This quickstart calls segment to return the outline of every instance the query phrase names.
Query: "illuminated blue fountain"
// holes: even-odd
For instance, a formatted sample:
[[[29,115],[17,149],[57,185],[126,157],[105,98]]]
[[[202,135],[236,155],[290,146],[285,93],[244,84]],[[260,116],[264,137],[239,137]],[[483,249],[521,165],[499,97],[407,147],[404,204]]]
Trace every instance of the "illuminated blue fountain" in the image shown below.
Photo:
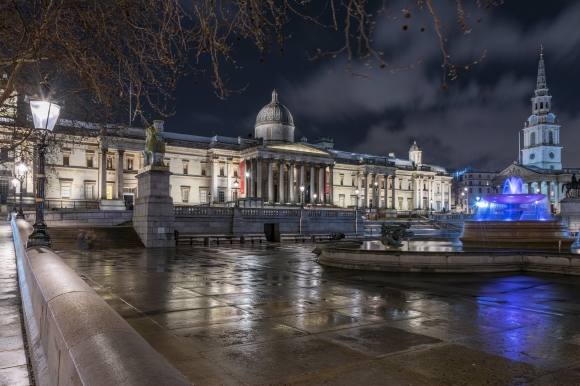
[[[522,191],[523,184],[521,178],[511,177],[505,181],[502,194],[484,196],[477,204],[477,211],[474,220],[465,222],[462,236],[460,238],[464,248],[511,250],[569,250],[574,238],[570,236],[567,224],[550,215],[548,198],[544,194],[526,193]]]
[[[503,187],[502,194],[484,196],[483,199],[477,202],[477,209],[475,221],[522,221],[539,220],[544,221],[552,219],[549,210],[550,206],[547,196],[543,194],[523,193],[523,183],[521,178],[513,177],[509,177],[505,182]]]

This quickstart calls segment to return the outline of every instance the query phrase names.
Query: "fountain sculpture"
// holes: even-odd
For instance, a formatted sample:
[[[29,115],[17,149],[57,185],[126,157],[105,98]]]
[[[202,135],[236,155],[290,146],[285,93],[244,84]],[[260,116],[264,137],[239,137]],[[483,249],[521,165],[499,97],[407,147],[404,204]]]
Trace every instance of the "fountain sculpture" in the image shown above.
[[[549,201],[545,194],[523,193],[521,178],[511,177],[506,180],[501,194],[484,196],[482,200],[477,202],[477,212],[473,221],[466,221],[463,234],[460,238],[464,248],[504,249],[527,250],[569,250],[574,238],[569,235],[566,224],[552,216],[549,212]]]

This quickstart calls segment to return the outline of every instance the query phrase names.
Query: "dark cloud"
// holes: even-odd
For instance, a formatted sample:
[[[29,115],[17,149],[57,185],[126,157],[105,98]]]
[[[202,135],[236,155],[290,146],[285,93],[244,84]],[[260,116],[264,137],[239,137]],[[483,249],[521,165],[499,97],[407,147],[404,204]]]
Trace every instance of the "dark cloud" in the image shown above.
[[[282,58],[273,54],[265,57],[265,63],[259,63],[253,51],[238,61],[245,62],[243,73],[236,73],[250,82],[247,91],[223,101],[211,97],[211,90],[207,84],[180,89],[181,106],[186,105],[187,113],[181,112],[168,120],[168,129],[180,131],[177,127],[192,127],[188,122],[193,119],[195,123],[192,134],[209,135],[216,131],[223,135],[243,135],[253,130],[253,122],[258,111],[269,102],[272,89],[277,88],[281,100],[292,112],[296,125],[296,141],[303,135],[311,139],[323,135],[334,136],[337,149],[385,155],[392,151],[404,158],[413,139],[422,147],[425,161],[452,169],[472,166],[481,169],[495,170],[505,168],[518,157],[518,139],[525,120],[531,113],[530,101],[535,85],[540,44],[544,44],[548,85],[553,96],[553,110],[562,125],[563,158],[565,166],[580,166],[580,155],[576,155],[574,144],[580,143],[580,98],[575,80],[580,78],[580,67],[576,65],[580,57],[580,3],[573,1],[548,2],[535,0],[499,6],[491,11],[472,10],[472,19],[480,17],[484,20],[467,35],[454,34],[449,38],[449,52],[453,62],[468,63],[487,51],[484,61],[459,72],[458,80],[450,83],[447,90],[442,90],[441,55],[435,35],[428,32],[420,33],[421,17],[409,18],[409,30],[403,34],[398,20],[386,20],[378,24],[376,42],[385,48],[386,55],[396,65],[408,65],[421,61],[416,68],[399,70],[393,73],[357,63],[353,71],[369,74],[372,80],[364,80],[339,71],[333,76],[328,72],[339,70],[344,63],[341,58],[307,61],[307,52],[329,36],[326,32],[319,36],[311,31],[301,31],[285,45],[286,56]],[[449,11],[443,18],[451,23],[456,16]]]

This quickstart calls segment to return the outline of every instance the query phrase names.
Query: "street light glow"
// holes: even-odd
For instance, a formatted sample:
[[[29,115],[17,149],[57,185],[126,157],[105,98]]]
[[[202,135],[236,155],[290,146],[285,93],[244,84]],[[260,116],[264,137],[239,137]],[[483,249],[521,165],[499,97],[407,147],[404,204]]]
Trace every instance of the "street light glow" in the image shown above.
[[[30,103],[35,129],[42,130],[52,131],[58,119],[61,107],[57,103],[49,101],[45,101],[40,99],[31,99]]]

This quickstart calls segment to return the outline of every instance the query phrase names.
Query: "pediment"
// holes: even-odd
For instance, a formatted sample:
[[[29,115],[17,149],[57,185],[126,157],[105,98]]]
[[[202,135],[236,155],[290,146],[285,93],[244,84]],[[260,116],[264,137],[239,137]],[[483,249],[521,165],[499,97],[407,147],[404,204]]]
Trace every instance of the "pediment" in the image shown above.
[[[518,165],[511,165],[502,171],[499,175],[501,176],[512,177],[510,176],[519,177],[535,176],[539,174],[535,172],[524,167],[522,167]]]
[[[314,148],[309,146],[298,143],[287,143],[289,144],[271,145],[267,146],[267,149],[296,152],[329,156],[331,154],[323,150]]]

